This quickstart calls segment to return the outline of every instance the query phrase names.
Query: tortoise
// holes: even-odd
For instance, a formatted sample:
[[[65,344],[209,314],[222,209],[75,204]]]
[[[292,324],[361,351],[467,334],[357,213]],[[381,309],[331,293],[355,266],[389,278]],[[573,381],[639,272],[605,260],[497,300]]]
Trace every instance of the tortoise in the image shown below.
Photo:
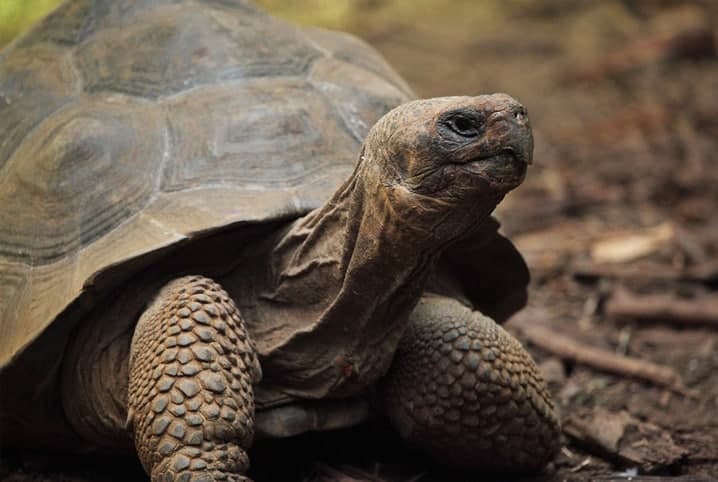
[[[529,274],[522,258],[490,214],[507,192],[521,184],[532,158],[532,133],[525,107],[506,94],[416,100],[409,87],[370,46],[347,34],[291,25],[242,0],[70,0],[0,53],[0,426],[4,445],[84,452],[137,453],[152,481],[246,480],[252,440],[351,426],[378,414],[387,416],[404,438],[442,462],[469,469],[538,470],[552,458],[558,446],[559,420],[536,366],[520,344],[497,324],[525,305]]]

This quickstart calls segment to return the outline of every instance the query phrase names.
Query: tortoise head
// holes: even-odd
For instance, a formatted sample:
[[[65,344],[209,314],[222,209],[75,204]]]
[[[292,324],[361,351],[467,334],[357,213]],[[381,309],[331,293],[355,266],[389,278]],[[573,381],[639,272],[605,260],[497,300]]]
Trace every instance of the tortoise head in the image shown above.
[[[409,208],[412,221],[420,224],[426,219],[433,232],[439,221],[444,224],[454,224],[448,231],[457,233],[485,218],[506,193],[521,183],[532,160],[533,139],[526,109],[506,93],[473,97],[446,97],[414,101],[397,107],[380,119],[367,136],[363,157],[379,168],[381,183],[387,188],[389,201],[402,211],[401,206]]]

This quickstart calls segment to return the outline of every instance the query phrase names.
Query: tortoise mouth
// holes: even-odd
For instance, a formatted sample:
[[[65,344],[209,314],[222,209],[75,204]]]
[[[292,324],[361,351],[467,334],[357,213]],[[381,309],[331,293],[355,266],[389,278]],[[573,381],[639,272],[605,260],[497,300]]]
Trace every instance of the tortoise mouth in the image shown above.
[[[487,178],[491,181],[498,184],[515,184],[522,181],[525,176],[528,166],[528,162],[519,155],[512,148],[504,148],[496,153],[474,157],[461,164],[463,169],[473,174]]]
[[[486,162],[491,162],[505,164],[528,164],[525,160],[521,159],[514,149],[508,147],[502,149],[495,153],[478,156],[471,158],[464,163],[468,164]]]

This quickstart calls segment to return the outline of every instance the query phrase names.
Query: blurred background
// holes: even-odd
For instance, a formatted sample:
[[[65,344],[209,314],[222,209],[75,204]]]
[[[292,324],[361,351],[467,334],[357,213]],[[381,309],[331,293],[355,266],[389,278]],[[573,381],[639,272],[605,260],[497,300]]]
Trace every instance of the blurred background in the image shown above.
[[[646,473],[661,476],[691,475],[693,481],[718,479],[718,189],[718,1],[616,0],[264,0],[257,2],[277,15],[297,22],[353,32],[377,48],[421,97],[504,91],[520,99],[529,108],[536,135],[535,163],[527,180],[499,209],[503,228],[527,258],[533,277],[529,307],[506,324],[530,349],[550,385],[563,416],[566,446],[542,480],[583,480]],[[407,480],[446,480],[447,474],[399,447],[399,442],[387,434],[381,443],[358,445],[362,431],[303,438],[303,451],[290,444],[266,449],[268,466],[282,449],[288,467],[303,480]],[[55,0],[0,0],[0,45],[8,42],[59,3]],[[64,461],[59,467],[41,457],[39,468],[21,457],[0,467],[10,480],[100,480],[91,467],[80,474]],[[257,480],[280,480],[278,475],[255,473]],[[260,447],[255,466],[263,465]]]

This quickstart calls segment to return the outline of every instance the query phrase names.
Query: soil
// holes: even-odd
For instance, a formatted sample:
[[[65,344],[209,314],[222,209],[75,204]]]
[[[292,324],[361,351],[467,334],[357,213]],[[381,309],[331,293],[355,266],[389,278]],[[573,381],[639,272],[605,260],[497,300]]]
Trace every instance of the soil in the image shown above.
[[[504,230],[524,253],[533,273],[529,306],[507,323],[507,328],[522,340],[537,360],[553,392],[564,422],[565,447],[544,474],[515,480],[718,480],[718,215],[718,57],[716,53],[718,3],[662,0],[546,1],[395,0],[354,0],[342,27],[357,34],[379,49],[421,96],[472,94],[505,90],[527,105],[536,131],[535,163],[524,186],[508,197],[498,212]],[[476,476],[451,472],[407,448],[381,419],[363,427],[260,444],[251,453],[255,480],[397,481],[402,480],[476,480]],[[136,459],[79,457],[9,452],[0,459],[0,479],[10,481],[106,481],[147,480]],[[601,364],[587,355],[594,350],[612,362]],[[505,476],[488,475],[487,480],[506,480]]]

